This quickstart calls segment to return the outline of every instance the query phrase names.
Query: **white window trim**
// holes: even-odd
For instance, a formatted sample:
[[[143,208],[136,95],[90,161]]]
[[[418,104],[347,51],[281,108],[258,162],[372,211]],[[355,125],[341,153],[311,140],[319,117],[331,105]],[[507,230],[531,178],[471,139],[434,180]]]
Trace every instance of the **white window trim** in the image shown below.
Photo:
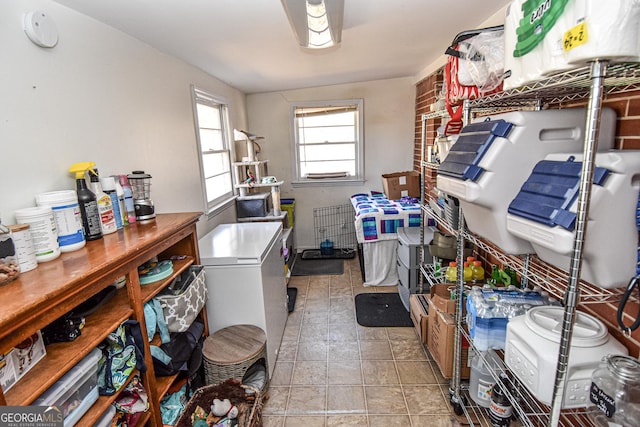
[[[360,98],[356,99],[349,99],[318,101],[298,101],[290,103],[290,139],[292,151],[292,170],[293,182],[291,183],[293,187],[318,186],[332,186],[362,184],[365,180],[364,161],[364,100]],[[356,177],[335,178],[313,179],[302,179],[300,176],[296,128],[295,109],[302,107],[331,107],[347,105],[357,105],[358,115],[357,131],[358,133],[358,140],[356,144]]]
[[[235,157],[233,135],[232,127],[230,123],[230,102],[227,98],[209,93],[208,91],[201,89],[191,84],[192,104],[194,123],[194,128],[197,144],[197,153],[204,212],[209,218],[226,209],[237,197],[235,193],[234,182],[234,174],[233,161]],[[197,106],[198,101],[204,101],[221,105],[225,112],[222,125],[226,134],[229,154],[230,175],[231,183],[231,191],[227,197],[223,196],[211,202],[207,201],[206,184],[201,147]]]

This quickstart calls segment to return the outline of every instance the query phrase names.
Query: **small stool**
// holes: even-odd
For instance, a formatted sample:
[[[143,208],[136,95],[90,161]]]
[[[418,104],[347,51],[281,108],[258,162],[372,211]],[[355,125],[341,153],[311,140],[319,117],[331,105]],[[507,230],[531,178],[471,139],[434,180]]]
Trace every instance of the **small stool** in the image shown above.
[[[262,359],[264,363],[266,378],[268,378],[268,369],[266,355],[266,334],[261,328],[251,325],[234,325],[219,330],[205,339],[203,346],[203,359],[206,384],[218,384],[230,378],[242,379],[248,368]],[[265,388],[269,382],[265,381]]]

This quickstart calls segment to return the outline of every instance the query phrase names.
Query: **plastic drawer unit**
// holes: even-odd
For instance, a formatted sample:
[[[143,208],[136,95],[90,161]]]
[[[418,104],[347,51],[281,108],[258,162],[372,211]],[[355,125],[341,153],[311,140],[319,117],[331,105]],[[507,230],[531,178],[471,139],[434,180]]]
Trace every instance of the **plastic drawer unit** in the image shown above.
[[[452,147],[447,157],[438,169],[437,186],[441,191],[458,198],[464,213],[468,229],[482,237],[489,239],[507,253],[512,254],[534,253],[533,247],[527,240],[512,234],[507,230],[506,217],[508,207],[535,164],[549,154],[559,152],[581,152],[585,137],[586,109],[579,108],[560,110],[520,111],[488,116],[463,128],[457,141]],[[611,108],[604,108],[602,114],[598,147],[603,150],[612,148],[614,142],[615,124],[615,113]]]
[[[92,350],[92,351],[38,398],[33,404],[43,406],[58,406],[62,409],[64,416],[64,427],[71,427],[75,425],[97,400],[99,396],[97,385],[98,362],[102,353],[98,348]]]
[[[398,285],[398,291],[402,301],[407,311],[410,311],[409,298],[410,294],[414,294],[419,291],[420,259],[420,227],[405,227],[397,229],[398,239],[397,255]],[[436,229],[433,227],[425,227],[423,243],[425,263],[431,263],[433,258],[429,250],[429,244],[432,240]]]
[[[636,224],[636,210],[640,185],[640,150],[613,150],[596,153],[594,175],[586,233],[583,249],[581,279],[603,288],[623,287],[635,273],[638,246]],[[582,160],[582,154],[553,154],[537,164],[508,208],[506,225],[510,232],[531,242],[538,257],[550,264],[568,271],[575,237],[575,225]]]

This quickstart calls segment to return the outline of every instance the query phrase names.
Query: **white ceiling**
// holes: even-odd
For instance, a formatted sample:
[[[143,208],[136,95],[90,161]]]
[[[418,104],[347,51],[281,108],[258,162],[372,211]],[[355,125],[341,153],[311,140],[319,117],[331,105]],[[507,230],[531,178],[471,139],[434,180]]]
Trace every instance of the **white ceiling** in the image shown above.
[[[456,34],[460,31],[477,28],[509,2],[509,0],[345,0],[344,26],[340,48],[324,52],[308,52],[298,46],[280,1],[272,0],[55,0],[59,3],[114,27],[164,52],[195,66],[246,93],[254,93],[382,79],[415,76],[439,58]]]

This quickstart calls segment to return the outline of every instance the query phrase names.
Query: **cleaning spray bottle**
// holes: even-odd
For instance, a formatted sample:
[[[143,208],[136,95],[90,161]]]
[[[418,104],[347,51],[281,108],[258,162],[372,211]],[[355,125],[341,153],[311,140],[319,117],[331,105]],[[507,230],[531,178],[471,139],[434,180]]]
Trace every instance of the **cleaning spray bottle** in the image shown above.
[[[111,203],[113,211],[117,229],[121,229],[123,226],[122,216],[120,211],[119,204],[114,178],[110,176],[106,177],[100,177],[99,180],[101,186],[103,190],[111,199]]]
[[[95,167],[95,163],[91,162],[82,162],[73,164],[68,171],[75,174],[76,184],[76,189],[83,227],[85,235],[85,239],[89,241],[99,239],[103,237],[100,218],[95,195],[92,191],[88,189],[85,178],[85,173]]]
[[[115,185],[118,202],[119,208],[121,215],[123,225],[129,225],[128,219],[128,215],[126,210],[125,199],[125,195],[124,190],[120,183],[120,179],[118,175],[112,175]]]
[[[127,175],[123,174],[119,174],[119,180],[124,192],[125,208],[128,218],[128,222],[131,224],[136,222],[135,207],[133,197],[133,192],[130,184],[128,180]]]
[[[97,169],[93,168],[89,170],[90,184],[92,190],[96,196],[96,200],[100,217],[102,233],[105,235],[117,231],[117,226],[113,207],[111,197],[102,190]]]

